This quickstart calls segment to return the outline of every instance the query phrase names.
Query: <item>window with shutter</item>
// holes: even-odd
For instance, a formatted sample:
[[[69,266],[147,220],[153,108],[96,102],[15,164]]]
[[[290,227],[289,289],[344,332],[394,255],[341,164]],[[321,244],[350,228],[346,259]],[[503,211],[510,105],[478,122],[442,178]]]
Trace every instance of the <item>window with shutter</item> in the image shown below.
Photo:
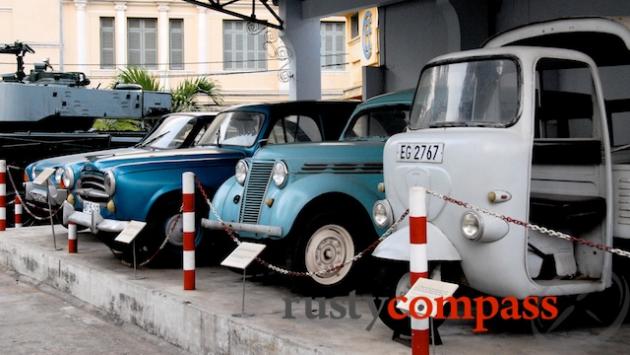
[[[321,60],[322,70],[332,71],[339,70],[345,70],[346,45],[345,34],[345,22],[322,22],[320,26],[321,46]]]
[[[184,70],[184,50],[183,19],[170,19],[169,24],[169,61],[170,63],[169,68],[172,70]]]
[[[223,48],[224,70],[267,70],[267,52],[264,44],[266,37],[266,30],[256,34],[253,34],[248,31],[246,22],[237,20],[225,20],[223,23]]]
[[[157,69],[157,19],[136,19],[130,18],[128,21],[127,39],[128,49],[128,64],[132,66],[137,66],[149,69]]]
[[[100,69],[113,69],[115,66],[115,49],[114,22],[114,18],[104,17],[100,17]]]

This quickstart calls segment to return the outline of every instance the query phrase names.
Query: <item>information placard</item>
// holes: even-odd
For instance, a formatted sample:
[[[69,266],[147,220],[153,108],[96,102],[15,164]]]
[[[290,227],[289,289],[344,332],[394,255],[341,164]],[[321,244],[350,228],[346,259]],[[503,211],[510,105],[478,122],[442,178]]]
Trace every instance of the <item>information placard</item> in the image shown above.
[[[51,167],[48,168],[46,168],[35,178],[36,179],[32,182],[37,185],[47,185],[47,180],[54,174],[55,174],[56,169]]]
[[[265,249],[266,245],[254,243],[243,242],[230,254],[221,263],[221,265],[240,269],[244,269]]]
[[[115,239],[115,241],[123,243],[128,244],[132,243],[133,241],[142,230],[146,224],[145,222],[135,221],[131,220],[127,225],[120,233]]]
[[[432,310],[430,317],[435,317],[438,310],[436,304],[436,300],[439,298],[444,298],[452,296],[459,286],[456,284],[425,278],[419,278],[407,293],[405,302],[399,301],[397,304],[397,308],[409,312],[410,303],[416,298],[423,297],[429,300],[432,304],[431,310]],[[417,313],[424,314],[423,310],[425,306],[424,306],[423,302],[416,302]]]

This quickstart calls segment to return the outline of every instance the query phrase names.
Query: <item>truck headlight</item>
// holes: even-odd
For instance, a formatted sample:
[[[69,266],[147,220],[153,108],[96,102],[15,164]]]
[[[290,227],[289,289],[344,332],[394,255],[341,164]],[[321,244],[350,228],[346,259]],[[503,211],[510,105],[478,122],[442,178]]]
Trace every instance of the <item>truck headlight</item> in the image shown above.
[[[104,181],[104,185],[106,193],[110,196],[114,194],[116,186],[115,174],[110,170],[108,170],[105,174]]]
[[[75,180],[74,177],[74,173],[72,169],[68,167],[67,166],[64,170],[63,168],[63,173],[61,177],[61,185],[63,188],[70,189],[72,188]]]
[[[272,178],[277,187],[283,187],[286,182],[288,174],[288,169],[286,164],[282,161],[276,161],[274,164],[272,172]]]
[[[378,227],[382,228],[390,226],[393,222],[393,212],[392,208],[390,204],[387,200],[379,200],[374,204],[372,212],[373,219],[375,223]]]
[[[244,160],[239,160],[235,168],[235,178],[237,182],[241,185],[244,185],[247,176],[248,170],[248,165],[246,161]]]
[[[462,218],[461,225],[462,232],[465,237],[470,240],[477,240],[481,237],[483,226],[480,217],[475,212],[469,211],[464,214]]]

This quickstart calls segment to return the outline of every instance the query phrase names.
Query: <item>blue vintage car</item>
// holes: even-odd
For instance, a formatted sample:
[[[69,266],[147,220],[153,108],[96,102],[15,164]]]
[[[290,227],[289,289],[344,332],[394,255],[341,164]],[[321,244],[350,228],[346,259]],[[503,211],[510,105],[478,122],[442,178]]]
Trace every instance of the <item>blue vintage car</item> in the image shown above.
[[[183,172],[194,172],[210,199],[223,182],[233,174],[235,165],[240,159],[251,156],[264,144],[274,144],[334,140],[339,136],[357,102],[328,102],[300,101],[294,102],[237,106],[220,113],[194,147],[186,149],[155,151],[129,156],[112,157],[85,164],[74,193],[74,204],[64,203],[64,220],[91,228],[94,233],[101,232],[102,239],[125,261],[132,261],[132,248],[113,241],[111,233],[119,233],[132,220],[148,222],[146,226],[136,240],[137,261],[143,265],[153,260],[180,261],[183,240],[180,215],[181,197],[181,181]],[[198,192],[197,210],[199,216],[207,214],[207,204]],[[198,227],[197,244],[201,241],[202,231]]]
[[[333,267],[345,262],[372,242],[384,231],[382,226],[374,225],[371,220],[372,205],[385,195],[377,187],[383,180],[382,172],[383,146],[388,137],[405,130],[413,94],[412,90],[408,90],[373,98],[358,106],[338,142],[283,145],[270,145],[258,151],[253,158],[241,160],[236,167],[236,174],[222,185],[215,195],[213,203],[219,215],[244,238],[266,241],[276,252],[268,257],[280,256],[291,270],[312,272]],[[314,277],[302,285],[306,291],[315,288],[332,292],[344,289],[351,285],[350,276],[359,268],[349,264],[337,271]],[[217,230],[223,229],[222,223],[212,214],[201,222],[205,228]],[[284,240],[278,244],[273,240]]]
[[[84,165],[88,162],[111,157],[119,157],[161,150],[185,148],[193,145],[196,138],[203,134],[216,115],[212,112],[185,112],[166,115],[142,141],[133,147],[114,149],[63,156],[41,160],[28,165],[25,169],[25,199],[28,206],[44,214],[48,213],[47,190],[46,186],[34,184],[33,180],[46,168],[55,168],[57,173],[49,180],[48,192],[51,208],[56,211],[68,197],[68,191],[72,190],[79,179],[80,172]]]

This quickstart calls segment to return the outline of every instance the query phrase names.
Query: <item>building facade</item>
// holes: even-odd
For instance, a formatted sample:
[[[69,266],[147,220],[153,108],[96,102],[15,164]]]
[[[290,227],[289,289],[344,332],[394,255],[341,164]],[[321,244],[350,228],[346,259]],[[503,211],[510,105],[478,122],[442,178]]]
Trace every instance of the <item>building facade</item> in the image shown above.
[[[218,82],[226,105],[251,102],[283,100],[287,98],[291,54],[284,46],[277,30],[256,26],[228,15],[189,4],[181,0],[147,0],[110,1],[104,0],[0,0],[0,43],[10,43],[18,40],[29,43],[37,53],[26,57],[26,70],[30,70],[32,64],[48,57],[55,70],[85,72],[92,81],[92,86],[108,86],[114,81],[118,69],[133,66],[143,67],[159,78],[163,89],[175,88],[183,79],[205,76]],[[350,29],[345,16],[321,18],[322,99],[357,97],[352,89],[357,86],[357,61],[353,57],[355,39],[348,36]],[[0,72],[15,71],[14,59],[4,55],[0,60]],[[251,4],[235,3],[231,8],[248,16],[251,11]],[[257,17],[272,20],[271,14],[258,4]]]

